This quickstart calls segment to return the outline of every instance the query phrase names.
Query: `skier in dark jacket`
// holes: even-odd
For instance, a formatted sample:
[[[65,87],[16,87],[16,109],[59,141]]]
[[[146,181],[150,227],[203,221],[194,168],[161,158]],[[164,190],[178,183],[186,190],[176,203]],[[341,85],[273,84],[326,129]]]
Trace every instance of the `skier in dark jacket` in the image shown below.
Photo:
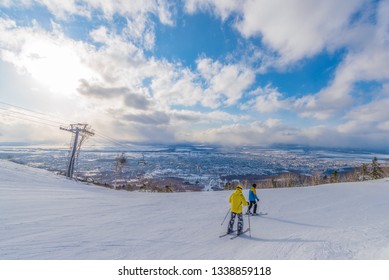
[[[250,215],[251,213],[250,209],[254,206],[252,215],[258,215],[257,212],[257,201],[259,201],[259,199],[256,193],[256,184],[253,184],[250,190],[249,191],[249,206],[247,211],[246,214]]]

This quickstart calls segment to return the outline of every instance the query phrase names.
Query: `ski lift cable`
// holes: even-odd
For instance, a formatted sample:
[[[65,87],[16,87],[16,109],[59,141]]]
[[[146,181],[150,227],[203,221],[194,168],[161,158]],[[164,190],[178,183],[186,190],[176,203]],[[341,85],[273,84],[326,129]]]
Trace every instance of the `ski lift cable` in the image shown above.
[[[95,132],[95,136],[96,135],[109,141],[119,146],[121,146],[127,148],[132,148],[132,147],[113,138],[105,135],[104,134]]]
[[[10,109],[11,108],[0,107],[0,110],[3,110],[7,112],[7,114],[2,114],[3,116],[7,116],[15,118],[29,121],[46,125],[54,126],[46,122],[51,122],[56,124],[59,125],[65,125],[68,123],[78,123],[76,122],[62,119],[56,116],[39,112],[23,107],[5,102],[4,101],[0,101],[0,105],[1,104],[14,108],[20,109],[26,112],[21,112]],[[118,145],[124,146],[123,145],[123,144],[110,137],[104,135],[100,133],[99,132],[99,136],[108,140]],[[45,118],[39,117],[35,115],[30,114],[32,113],[37,114],[47,117]],[[31,119],[31,118],[38,119],[43,121],[45,122],[39,122]],[[55,118],[59,120],[61,120],[61,122],[56,121],[51,119]],[[21,115],[28,117],[28,118],[18,116]],[[29,113],[25,113],[27,112],[31,112]]]
[[[51,120],[24,113],[0,107],[0,115],[5,117],[9,117],[9,118],[27,121],[27,122],[41,125],[53,127],[58,128],[58,125],[65,125],[62,123]],[[100,133],[94,133],[103,138],[115,144],[116,145],[128,148],[129,146],[118,141],[112,138],[107,136]]]
[[[44,122],[27,118],[22,116],[18,116],[7,113],[0,112],[0,115],[7,117],[8,117],[21,120],[25,120],[29,122],[42,125],[49,126],[57,128],[59,126],[52,124],[51,124]]]
[[[0,107],[0,110],[4,111],[10,114],[12,114],[12,116],[20,115],[25,116],[29,118],[32,118],[45,121],[45,122],[49,122],[62,125],[64,123],[62,123],[52,120],[40,117],[29,114],[28,114],[21,112],[5,108]]]
[[[57,122],[62,124],[69,123],[69,120],[66,120],[54,115],[49,114],[40,112],[26,108],[21,106],[15,105],[2,101],[0,101],[0,104],[6,105],[12,107],[24,110],[24,111],[28,111],[28,112],[44,116],[50,118],[52,122],[53,117],[54,118],[61,121],[62,122]],[[70,121],[70,123],[75,123],[77,122]]]
[[[0,100],[0,104],[2,104],[14,108],[21,109],[27,112],[21,112],[8,108],[0,107],[0,109],[7,113],[0,112],[1,115],[14,118],[28,121],[34,123],[54,127],[58,127],[58,125],[64,125],[67,123],[79,123],[77,122],[62,119],[57,116],[52,115],[39,112],[23,107],[16,105],[11,104]],[[95,135],[100,137],[118,146],[128,148],[132,148],[132,147],[113,138],[98,132],[94,131]],[[33,114],[43,115],[47,118],[39,117]],[[53,118],[57,119],[62,121],[61,122],[53,120]],[[51,123],[55,123],[57,125],[49,124]]]

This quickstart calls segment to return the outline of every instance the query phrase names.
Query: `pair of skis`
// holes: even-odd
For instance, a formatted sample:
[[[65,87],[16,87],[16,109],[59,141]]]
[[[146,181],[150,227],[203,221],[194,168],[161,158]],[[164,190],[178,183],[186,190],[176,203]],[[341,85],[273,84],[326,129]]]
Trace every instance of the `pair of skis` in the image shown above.
[[[246,213],[245,215],[256,216],[263,216],[269,214],[266,212],[261,212],[254,214],[250,214]]]
[[[249,228],[247,228],[247,229],[241,232],[242,233],[238,235],[238,234],[235,235],[230,238],[230,239],[234,239],[247,232],[251,229]],[[236,230],[235,230],[230,233],[226,233],[219,236],[219,238],[221,238],[231,234],[232,233],[236,232]]]
[[[240,234],[239,235],[237,234],[231,237],[230,239],[234,239],[247,232],[250,230],[250,218],[249,221],[249,228],[248,228],[245,230]],[[263,216],[269,214],[266,212],[260,212],[255,215],[245,213],[247,214],[244,215],[257,216]],[[235,230],[230,233],[226,233],[219,236],[219,238],[221,238],[231,234],[232,233],[236,232],[236,230]],[[230,211],[229,211],[224,219],[222,223],[223,224],[227,216]],[[250,238],[251,236],[251,231],[250,233]]]

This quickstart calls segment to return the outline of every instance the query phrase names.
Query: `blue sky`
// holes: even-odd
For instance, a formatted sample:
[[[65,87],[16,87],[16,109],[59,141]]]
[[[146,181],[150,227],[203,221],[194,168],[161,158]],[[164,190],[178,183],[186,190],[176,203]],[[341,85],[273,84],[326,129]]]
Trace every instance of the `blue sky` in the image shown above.
[[[340,147],[388,148],[389,112],[386,108],[389,104],[389,1],[354,0],[344,1],[293,0],[287,1],[245,0],[129,1],[121,0],[113,1],[87,0],[59,2],[52,0],[0,0],[0,142],[62,143],[67,137],[57,127],[74,122],[87,122],[99,133],[122,141],[177,143],[189,142],[228,145],[258,145],[289,144]]]

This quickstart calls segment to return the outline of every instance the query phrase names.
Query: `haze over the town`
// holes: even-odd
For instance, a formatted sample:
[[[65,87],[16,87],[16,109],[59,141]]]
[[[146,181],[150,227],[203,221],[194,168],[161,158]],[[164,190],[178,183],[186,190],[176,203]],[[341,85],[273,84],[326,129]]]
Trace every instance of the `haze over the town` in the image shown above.
[[[30,0],[11,1],[0,0],[0,142],[65,143],[69,136],[57,127],[74,122],[87,122],[99,134],[119,140],[158,143],[200,142],[210,144],[241,145],[264,145],[278,143],[323,146],[378,148],[388,148],[389,114],[389,0],[311,1],[301,0],[279,1],[249,0],[125,1],[82,0],[78,1]]]

